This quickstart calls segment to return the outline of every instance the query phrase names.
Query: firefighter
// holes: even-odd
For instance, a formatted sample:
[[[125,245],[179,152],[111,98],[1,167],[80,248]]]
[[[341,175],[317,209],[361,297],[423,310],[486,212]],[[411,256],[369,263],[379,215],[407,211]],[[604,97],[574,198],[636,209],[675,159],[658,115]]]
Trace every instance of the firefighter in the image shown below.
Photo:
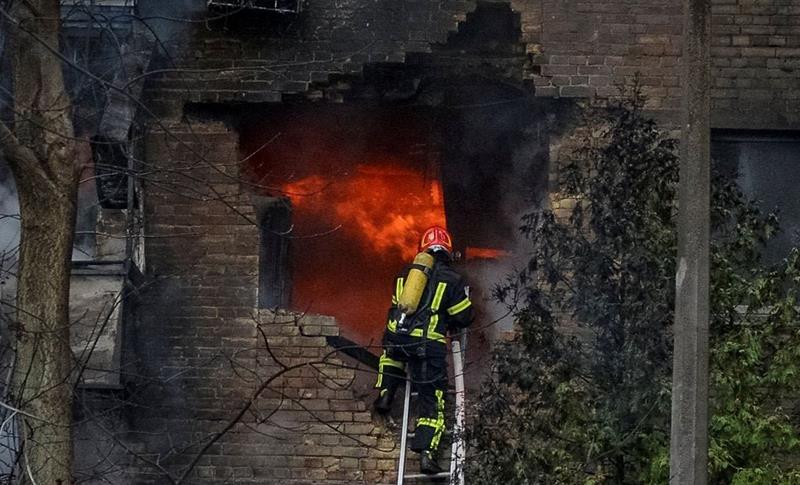
[[[449,328],[466,328],[473,320],[473,310],[468,288],[459,274],[450,265],[453,253],[451,238],[448,232],[440,226],[432,226],[423,233],[418,251],[432,255],[432,263],[429,268],[421,268],[416,264],[406,266],[396,278],[393,295],[383,342],[383,352],[380,358],[378,378],[375,387],[381,390],[373,406],[380,415],[388,413],[398,387],[405,382],[405,366],[409,364],[412,383],[418,394],[418,417],[411,449],[421,454],[420,465],[422,473],[434,474],[442,471],[436,460],[436,453],[445,427],[444,418],[444,398],[447,387],[446,333]],[[400,304],[405,284],[411,285],[410,274],[416,267],[427,272],[427,279],[415,311],[409,315],[404,314],[407,310]]]

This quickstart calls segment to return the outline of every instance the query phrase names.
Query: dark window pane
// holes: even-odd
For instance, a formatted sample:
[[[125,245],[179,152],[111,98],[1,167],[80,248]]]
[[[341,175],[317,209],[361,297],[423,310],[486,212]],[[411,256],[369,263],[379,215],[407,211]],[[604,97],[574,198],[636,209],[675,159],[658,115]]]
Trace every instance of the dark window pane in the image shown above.
[[[291,229],[291,207],[288,199],[281,198],[271,200],[259,205],[261,232],[261,242],[259,284],[259,307],[264,308],[288,308],[290,299],[290,291],[291,285],[288,262],[289,242],[289,236]]]
[[[712,144],[712,157],[723,172],[735,176],[738,184],[747,197],[758,201],[759,207],[765,212],[778,211],[781,224],[781,231],[768,245],[765,251],[765,257],[768,262],[776,262],[785,257],[791,248],[800,244],[800,197],[797,189],[800,184],[800,135],[781,134],[777,135],[751,134],[746,133],[728,134],[716,135]]]

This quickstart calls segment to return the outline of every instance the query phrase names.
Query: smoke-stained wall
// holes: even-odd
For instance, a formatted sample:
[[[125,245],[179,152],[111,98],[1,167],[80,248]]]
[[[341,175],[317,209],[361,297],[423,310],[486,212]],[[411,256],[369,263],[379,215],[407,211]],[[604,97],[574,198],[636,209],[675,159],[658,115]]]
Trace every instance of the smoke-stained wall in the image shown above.
[[[157,81],[157,103],[166,110],[179,113],[182,101],[278,102],[286,93],[305,93],[341,74],[359,74],[367,63],[404,61],[408,53],[428,51],[445,40],[477,5],[471,1],[398,1],[360,2],[307,0],[303,14],[287,22],[261,17],[243,27],[203,22],[203,1],[186,2],[184,11],[169,2],[140,2],[141,11],[184,21],[161,21],[159,28],[168,40],[173,32],[179,41],[169,49],[171,66],[200,69],[193,73],[169,72]],[[516,75],[536,85],[536,96],[605,99],[617,95],[617,83],[630,81],[639,72],[649,98],[648,106],[666,118],[674,117],[680,98],[681,13],[674,5],[651,0],[634,3],[617,0],[602,2],[515,0],[509,3],[519,15],[519,39],[530,60]],[[798,126],[797,65],[800,61],[799,0],[754,3],[743,0],[713,0],[713,67],[712,116],[716,127],[746,127],[751,121],[770,128]]]
[[[191,484],[241,483],[381,483],[389,481],[397,449],[383,424],[372,421],[366,401],[355,393],[350,383],[360,374],[327,347],[325,338],[340,333],[335,321],[329,317],[257,310],[259,228],[251,222],[257,215],[249,192],[242,191],[236,176],[239,166],[228,162],[239,158],[238,134],[218,121],[198,126],[174,125],[149,135],[147,161],[164,169],[147,188],[149,284],[144,289],[135,349],[139,365],[125,371],[133,380],[122,432],[104,437],[105,448],[116,452],[127,447],[152,458],[158,458],[162,469],[128,455],[110,475],[115,483],[163,483],[165,472],[177,477],[212,438],[230,424],[231,428],[202,454],[188,477]],[[203,204],[175,190],[172,181],[186,189],[188,182],[187,174],[197,195],[209,197]],[[85,457],[84,468],[87,474],[98,461]],[[87,432],[96,434],[91,420],[87,420]],[[373,377],[375,372],[365,369],[361,373]],[[281,365],[295,367],[287,372]],[[238,412],[247,410],[237,421]]]

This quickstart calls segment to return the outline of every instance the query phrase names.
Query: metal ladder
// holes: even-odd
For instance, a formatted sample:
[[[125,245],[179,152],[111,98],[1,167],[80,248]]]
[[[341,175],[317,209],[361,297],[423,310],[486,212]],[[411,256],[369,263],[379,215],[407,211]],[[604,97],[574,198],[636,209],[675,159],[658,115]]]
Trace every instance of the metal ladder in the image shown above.
[[[449,478],[449,485],[465,485],[463,465],[465,449],[463,433],[465,424],[465,401],[464,368],[463,354],[466,347],[466,332],[462,332],[458,338],[451,339],[451,348],[455,389],[455,417],[452,431],[451,458],[449,471],[433,475],[419,474],[405,475],[411,393],[411,379],[407,373],[406,377],[400,454],[398,462],[397,485],[403,485],[406,479],[438,479]]]

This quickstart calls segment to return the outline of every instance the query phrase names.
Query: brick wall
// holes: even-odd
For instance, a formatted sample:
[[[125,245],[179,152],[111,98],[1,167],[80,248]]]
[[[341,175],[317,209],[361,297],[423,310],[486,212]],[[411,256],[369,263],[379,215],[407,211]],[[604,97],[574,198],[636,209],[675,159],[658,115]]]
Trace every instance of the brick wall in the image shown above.
[[[629,82],[639,73],[652,110],[674,111],[680,108],[680,67],[682,18],[679,4],[651,1],[629,2],[541,1],[539,13],[524,11],[523,27],[535,67],[529,74],[536,85],[536,96],[587,97],[607,98],[616,94],[616,84]],[[713,0],[712,45],[714,89],[712,93],[713,127],[783,128],[800,126],[798,87],[800,83],[800,0],[755,1],[749,0]]]
[[[714,84],[712,95],[712,126],[719,128],[797,128],[800,122],[800,0],[776,0],[768,2],[748,0],[715,0],[712,7],[714,36],[712,45]]]
[[[676,109],[675,100],[678,94],[678,61],[681,51],[680,39],[682,20],[680,8],[671,3],[652,1],[632,2],[612,1],[608,2],[542,1],[541,6],[541,30],[535,60],[539,73],[533,75],[537,96],[584,97],[596,96],[602,98],[618,94],[615,84],[631,80],[636,73],[642,73],[641,82],[647,89],[650,99],[649,107],[656,109]]]
[[[148,283],[143,287],[140,320],[136,332],[137,368],[124,370],[133,384],[123,406],[113,399],[80,408],[101,410],[81,427],[77,440],[80,474],[93,473],[117,483],[167,483],[167,472],[177,479],[215,434],[225,429],[243,408],[248,412],[202,454],[186,483],[389,483],[395,468],[397,449],[393,435],[372,418],[365,400],[354,394],[353,383],[363,373],[371,380],[375,371],[357,371],[326,346],[326,336],[338,335],[337,323],[330,317],[276,313],[255,310],[259,243],[252,201],[238,181],[238,136],[220,123],[206,123],[198,126],[174,125],[148,135],[146,162],[151,174],[145,177]],[[111,457],[102,467],[101,455]]]

